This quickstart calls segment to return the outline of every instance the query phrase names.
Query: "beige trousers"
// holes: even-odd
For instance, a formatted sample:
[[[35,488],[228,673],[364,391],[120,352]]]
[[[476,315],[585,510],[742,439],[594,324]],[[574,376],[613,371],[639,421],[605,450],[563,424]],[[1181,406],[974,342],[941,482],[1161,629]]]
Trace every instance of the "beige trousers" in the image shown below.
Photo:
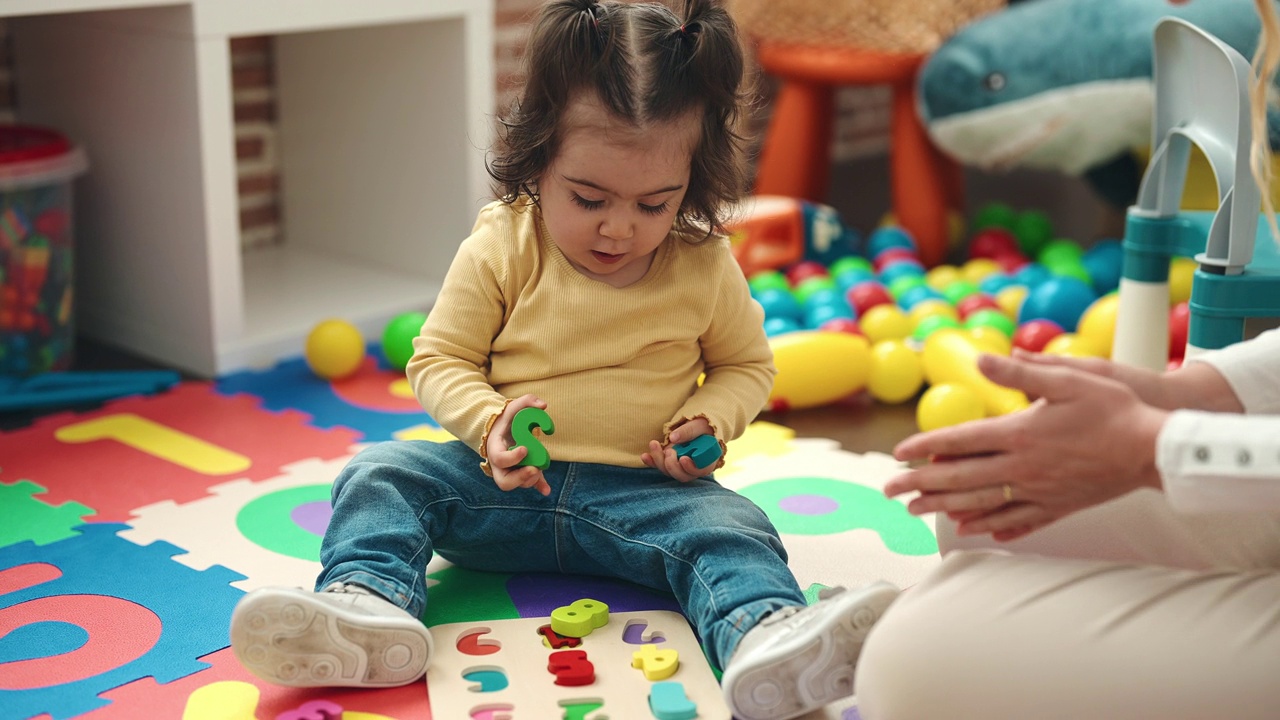
[[[864,720],[1066,720],[1280,719],[1280,519],[1267,516],[1181,516],[1171,511],[1157,492],[1143,491],[1066,519],[1027,538],[1001,546],[986,540],[955,537],[951,523],[939,521],[940,566],[901,596],[872,631],[858,664],[856,683],[859,711]]]

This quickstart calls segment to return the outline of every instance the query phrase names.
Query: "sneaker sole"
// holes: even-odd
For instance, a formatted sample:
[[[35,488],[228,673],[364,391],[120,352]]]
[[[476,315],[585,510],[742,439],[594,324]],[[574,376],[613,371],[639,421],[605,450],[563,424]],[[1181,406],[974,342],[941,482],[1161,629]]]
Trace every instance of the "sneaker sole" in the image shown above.
[[[737,720],[782,720],[795,717],[852,695],[856,662],[870,629],[899,594],[898,588],[871,586],[861,591],[847,591],[849,608],[828,614],[824,621],[804,628],[803,636],[765,650],[748,666],[731,666],[722,677],[723,691]]]
[[[258,677],[282,685],[297,687],[389,687],[407,684],[421,678],[431,657],[432,641],[425,627],[411,625],[413,621],[351,613],[306,594],[268,588],[255,592],[235,607],[231,621],[231,642],[237,658]]]

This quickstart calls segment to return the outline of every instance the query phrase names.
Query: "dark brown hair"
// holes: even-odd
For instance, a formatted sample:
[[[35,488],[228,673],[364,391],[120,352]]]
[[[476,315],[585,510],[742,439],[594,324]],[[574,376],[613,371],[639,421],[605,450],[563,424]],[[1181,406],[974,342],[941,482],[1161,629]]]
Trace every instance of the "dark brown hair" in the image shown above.
[[[744,78],[743,54],[735,24],[727,12],[712,0],[684,0],[683,18],[662,4],[587,0],[554,0],[544,6],[533,27],[526,53],[527,81],[522,93],[498,125],[498,139],[486,166],[500,198],[511,203],[523,194],[537,200],[536,181],[556,157],[563,132],[562,124],[570,102],[581,92],[593,93],[610,115],[637,128],[656,122],[673,121],[701,109],[701,133],[693,152],[689,185],[674,223],[677,230],[703,235],[722,230],[723,213],[739,198],[747,183],[741,136],[734,131]]]

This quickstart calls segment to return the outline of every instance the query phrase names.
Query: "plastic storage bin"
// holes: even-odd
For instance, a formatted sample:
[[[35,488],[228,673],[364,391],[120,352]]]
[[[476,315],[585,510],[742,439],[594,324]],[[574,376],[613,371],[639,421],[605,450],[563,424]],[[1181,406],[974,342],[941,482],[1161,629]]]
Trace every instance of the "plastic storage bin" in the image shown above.
[[[0,375],[27,375],[68,368],[72,362],[75,338],[73,304],[74,300],[72,194],[72,180],[88,168],[83,151],[55,130],[29,126],[0,125]]]

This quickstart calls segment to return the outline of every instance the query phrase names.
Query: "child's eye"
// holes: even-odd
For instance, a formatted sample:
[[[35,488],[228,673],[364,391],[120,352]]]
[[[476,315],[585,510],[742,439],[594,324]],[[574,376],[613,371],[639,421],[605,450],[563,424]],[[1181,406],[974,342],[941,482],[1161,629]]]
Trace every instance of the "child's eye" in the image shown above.
[[[600,208],[604,205],[604,200],[588,200],[575,193],[571,193],[573,202],[583,208],[589,210],[595,210]]]
[[[668,202],[664,202],[656,206],[652,205],[640,204],[639,206],[642,212],[652,215],[663,215],[667,210],[668,206]]]

